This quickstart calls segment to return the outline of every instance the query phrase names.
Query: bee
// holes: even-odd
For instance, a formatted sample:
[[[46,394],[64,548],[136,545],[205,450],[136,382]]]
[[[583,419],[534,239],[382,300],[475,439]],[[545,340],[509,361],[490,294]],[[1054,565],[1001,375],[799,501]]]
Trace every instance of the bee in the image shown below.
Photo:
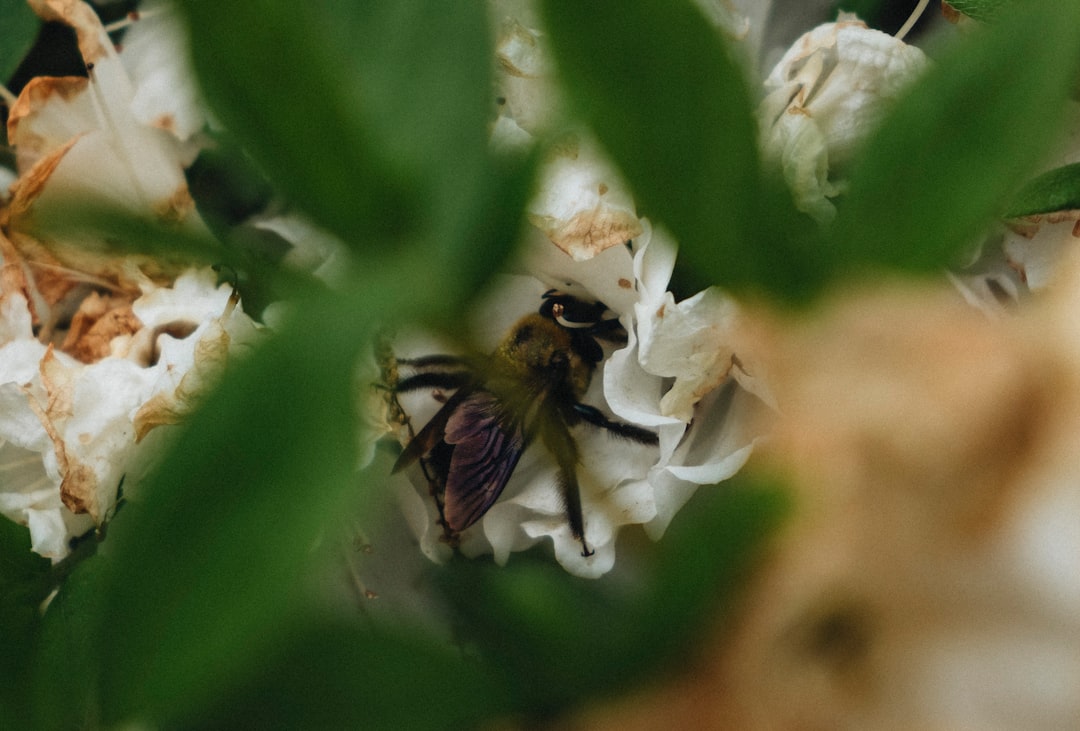
[[[656,433],[606,417],[600,410],[581,401],[604,354],[598,339],[625,344],[626,334],[617,319],[603,317],[609,311],[602,302],[589,303],[551,289],[544,294],[538,311],[520,318],[483,364],[456,356],[436,355],[400,361],[416,371],[396,384],[397,393],[425,389],[454,390],[431,420],[408,442],[392,469],[395,473],[420,460],[431,485],[447,540],[454,543],[457,534],[475,524],[498,500],[526,448],[538,438],[556,462],[558,486],[564,500],[567,522],[574,538],[582,543],[582,556],[593,555],[586,541],[577,471],[582,457],[570,429],[582,423],[601,428],[616,436],[645,445],[657,445]]]

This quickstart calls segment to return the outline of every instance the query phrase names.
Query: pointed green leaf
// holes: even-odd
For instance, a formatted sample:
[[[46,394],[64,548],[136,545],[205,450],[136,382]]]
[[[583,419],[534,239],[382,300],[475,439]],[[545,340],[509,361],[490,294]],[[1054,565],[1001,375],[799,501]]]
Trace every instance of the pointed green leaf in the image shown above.
[[[39,607],[51,588],[49,581],[50,561],[32,552],[29,530],[0,516],[0,636],[3,640],[3,649],[0,653],[0,677],[6,680],[0,687],[0,723],[6,727],[25,719],[28,712],[27,683],[40,628]]]
[[[6,84],[26,54],[33,45],[41,23],[25,0],[0,0],[0,18],[3,18],[3,31],[0,35],[0,84]]]
[[[195,64],[201,84],[214,109],[283,192],[319,222],[355,246],[410,237],[428,227],[461,174],[470,172],[469,163],[486,153],[487,121],[491,106],[490,55],[486,12],[481,4],[452,5],[431,0],[378,0],[371,2],[294,3],[287,0],[254,0],[242,3],[190,0],[181,5],[190,24]]]
[[[80,563],[69,574],[50,603],[44,617],[33,677],[36,728],[58,730],[92,727],[99,716],[100,705],[104,702],[99,694],[98,682],[100,671],[102,627],[109,621],[104,612],[111,583],[108,579],[109,561],[103,556],[95,555]]]
[[[851,173],[849,191],[834,226],[834,247],[849,269],[895,267],[915,271],[929,271],[950,264],[1006,206],[1007,199],[1062,131],[1068,92],[1080,71],[1080,3],[1040,1],[1014,8],[996,25],[986,26],[959,40],[894,108],[864,148]]]
[[[519,554],[505,568],[479,561],[459,561],[434,574],[456,615],[460,630],[511,685],[519,710],[535,718],[555,715],[590,697],[625,692],[629,686],[667,669],[670,663],[685,660],[706,624],[714,621],[737,590],[742,572],[784,512],[785,502],[777,489],[744,478],[698,491],[689,507],[678,515],[654,551],[638,557],[636,578],[626,582],[608,577],[595,581],[568,575],[545,555]]]
[[[264,647],[298,598],[296,592],[317,538],[332,529],[345,504],[354,504],[358,482],[355,469],[354,359],[370,321],[341,299],[328,297],[299,309],[278,334],[237,364],[180,433],[168,457],[114,522],[109,537],[113,581],[104,618],[101,696],[109,702],[103,713],[114,721],[136,714],[163,718],[204,703]]]
[[[317,621],[286,635],[265,658],[258,669],[237,691],[222,696],[213,708],[179,727],[204,730],[247,728],[292,730],[301,728],[432,731],[481,727],[481,722],[510,714],[504,689],[505,681],[462,653],[421,632],[384,629],[367,630],[339,620],[331,623]]]
[[[1011,218],[1069,210],[1080,210],[1080,163],[1075,163],[1054,169],[1037,177],[1025,186],[1016,196],[1006,216]]]
[[[948,0],[949,5],[963,14],[977,20],[989,22],[996,21],[1006,7],[1013,4],[1013,0]]]

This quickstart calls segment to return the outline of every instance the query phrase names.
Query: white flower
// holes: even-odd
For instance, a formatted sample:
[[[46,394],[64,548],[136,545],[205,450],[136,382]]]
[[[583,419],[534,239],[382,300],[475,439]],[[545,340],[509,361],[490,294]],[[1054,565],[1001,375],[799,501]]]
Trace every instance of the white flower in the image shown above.
[[[873,30],[851,16],[842,16],[837,22],[823,24],[800,37],[778,62],[765,81],[767,95],[758,108],[764,152],[779,164],[800,208],[820,221],[830,221],[836,211],[829,199],[843,191],[838,176],[868,132],[872,130],[886,107],[925,68],[927,61],[922,51],[880,31]]]
[[[582,456],[578,471],[587,545],[595,552],[587,557],[569,525],[553,459],[540,444],[527,447],[500,497],[475,524],[460,533],[457,546],[468,557],[490,552],[501,565],[512,553],[551,539],[556,559],[570,572],[583,577],[600,577],[614,566],[616,537],[622,526],[640,524],[653,538],[661,536],[673,516],[699,485],[719,482],[735,473],[747,459],[755,440],[749,418],[770,396],[734,349],[734,303],[713,289],[678,304],[666,290],[674,262],[675,247],[660,240],[636,213],[631,194],[589,134],[578,130],[562,137],[543,167],[539,189],[527,210],[532,229],[514,275],[505,275],[470,317],[472,344],[477,352],[491,352],[523,315],[536,312],[546,291],[553,288],[587,301],[602,301],[627,331],[628,346],[612,353],[609,346],[582,400],[612,417],[659,431],[657,447],[614,437],[603,429],[581,424],[572,430]],[[501,26],[498,43],[500,115],[493,128],[494,146],[526,146],[558,121],[561,102],[552,82],[542,34],[526,4],[495,3],[511,17],[496,17]],[[420,467],[412,467],[397,486],[402,509],[425,554],[437,562],[450,557],[431,483]],[[404,444],[443,406],[448,395],[432,387],[395,396],[411,424],[398,435]],[[751,32],[749,17],[768,4],[742,11],[740,3],[702,1],[702,8],[722,31],[744,37]],[[392,346],[398,359],[459,352],[463,349],[420,333],[400,336]]]
[[[153,427],[179,421],[224,362],[256,337],[255,326],[232,300],[232,287],[216,285],[216,276],[210,269],[182,274],[172,287],[159,287],[146,280],[144,294],[131,304],[139,329],[117,334],[109,344],[111,353],[91,363],[81,362],[33,338],[29,307],[23,293],[5,291],[0,299],[0,467],[0,513],[30,528],[33,550],[56,561],[66,556],[69,540],[106,520],[115,504],[121,479],[127,495],[137,489],[129,469],[148,458],[139,442]]]
[[[134,91],[130,104],[132,116],[145,126],[159,128],[170,133],[181,143],[188,143],[207,126],[207,114],[194,81],[187,34],[171,3],[163,2],[152,2],[142,4],[137,18],[124,37],[120,57],[131,78]],[[197,147],[191,145],[190,152],[196,151]]]
[[[467,557],[491,552],[498,563],[504,563],[512,552],[524,550],[550,537],[557,559],[570,573],[593,578],[609,571],[615,560],[615,537],[621,525],[648,521],[654,513],[645,477],[657,458],[657,449],[611,436],[602,429],[579,425],[572,432],[584,457],[578,471],[586,529],[586,543],[596,553],[583,558],[581,543],[570,531],[562,498],[556,482],[556,466],[539,442],[527,447],[501,497],[474,526],[462,532],[459,548]],[[517,274],[501,276],[497,285],[472,315],[474,345],[479,352],[490,352],[520,317],[538,310],[544,292],[554,287],[584,299],[603,300],[613,312],[628,317],[635,300],[631,251],[625,247],[610,248],[588,261],[575,262],[535,231],[528,243]],[[401,483],[398,490],[407,520],[420,539],[422,551],[434,560],[446,560],[451,550],[443,541],[436,505],[420,468],[408,469],[409,484]],[[404,409],[417,431],[441,406],[430,390],[399,394]],[[461,351],[425,336],[411,336],[394,343],[395,355],[402,358]],[[604,402],[601,363],[582,401],[610,414]]]
[[[514,553],[550,537],[557,560],[570,572],[583,577],[599,577],[614,566],[616,538],[621,527],[640,523],[652,537],[659,538],[676,512],[700,485],[717,483],[733,475],[747,460],[758,435],[751,417],[764,408],[769,394],[751,375],[751,368],[733,352],[733,303],[712,290],[677,305],[666,290],[675,248],[653,233],[647,221],[640,222],[644,234],[629,247],[614,247],[578,263],[534,232],[522,257],[524,273],[505,276],[472,316],[477,351],[490,352],[521,316],[537,310],[544,292],[553,287],[583,299],[603,301],[627,329],[628,346],[612,353],[598,367],[583,402],[631,423],[659,430],[658,448],[616,438],[601,429],[583,425],[572,430],[583,457],[579,469],[587,544],[596,553],[585,558],[568,525],[553,461],[541,445],[527,447],[500,499],[460,537],[460,550],[469,557],[490,552],[501,565]],[[445,544],[431,487],[419,467],[408,471],[410,483],[398,486],[403,509],[427,556],[444,561],[452,550]],[[446,401],[433,389],[397,395],[415,430],[419,430]],[[402,359],[456,351],[426,336],[410,336],[395,342],[395,354]],[[671,320],[664,318],[659,302],[670,306]]]
[[[673,244],[647,224],[635,257],[635,277],[640,298],[634,307],[634,321],[627,347],[614,353],[605,371],[605,394],[613,412],[625,419],[658,428],[660,437],[660,458],[649,474],[656,514],[645,526],[651,537],[659,538],[678,509],[689,499],[698,486],[717,483],[734,475],[746,461],[759,437],[757,413],[776,405],[750,355],[738,347],[738,309],[735,302],[713,287],[677,304],[667,288],[677,253]]]

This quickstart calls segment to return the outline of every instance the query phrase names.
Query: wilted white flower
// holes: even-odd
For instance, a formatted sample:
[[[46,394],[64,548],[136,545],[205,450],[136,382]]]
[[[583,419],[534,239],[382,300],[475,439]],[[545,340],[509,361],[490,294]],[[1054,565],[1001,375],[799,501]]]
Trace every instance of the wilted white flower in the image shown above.
[[[42,231],[57,210],[74,202],[120,210],[200,232],[204,229],[187,189],[183,171],[196,149],[190,144],[203,119],[177,66],[185,57],[160,49],[177,47],[169,17],[161,13],[129,33],[131,76],[91,7],[75,0],[30,0],[39,17],[73,27],[89,77],[33,78],[12,107],[8,123],[9,141],[15,147],[18,175],[2,217],[0,287],[0,428],[0,513],[29,527],[34,550],[57,561],[67,553],[70,539],[109,519],[122,480],[126,495],[137,489],[138,475],[160,450],[148,450],[143,439],[156,427],[182,420],[228,359],[256,337],[256,326],[240,309],[231,286],[218,286],[216,273],[150,257],[106,254],[92,234]]]
[[[62,22],[74,28],[89,77],[36,77],[25,86],[10,112],[8,124],[9,143],[15,148],[18,173],[8,211],[7,233],[25,259],[43,267],[62,266],[89,276],[118,282],[133,287],[131,264],[136,262],[146,276],[165,276],[177,273],[174,265],[147,257],[102,256],[103,243],[87,235],[56,237],[40,231],[53,213],[74,202],[134,213],[201,232],[205,230],[188,191],[183,168],[192,158],[191,147],[185,148],[176,134],[189,135],[198,118],[185,103],[166,105],[160,91],[149,95],[155,102],[145,99],[146,84],[137,87],[92,8],[75,0],[32,0],[31,7],[45,20]],[[140,53],[142,32],[133,30],[140,75],[152,77],[149,57]]]
[[[922,51],[880,31],[872,30],[852,16],[843,16],[836,22],[823,24],[800,37],[777,63],[764,82],[767,93],[758,110],[764,152],[779,165],[795,197],[797,207],[821,221],[831,220],[836,211],[829,199],[842,192],[841,172],[865,137],[881,117],[884,110],[928,64]]]
[[[138,442],[155,426],[174,423],[187,413],[227,359],[256,338],[256,327],[234,302],[230,285],[217,286],[215,273],[208,269],[183,273],[171,287],[159,287],[146,280],[144,294],[131,304],[136,329],[120,331],[109,342],[110,354],[86,364],[51,346],[42,345],[33,335],[29,305],[21,292],[4,292],[0,302],[0,439],[0,471],[6,475],[0,489],[0,513],[30,528],[33,550],[56,561],[67,554],[69,540],[107,519],[115,503],[121,479],[128,494],[138,487],[124,476],[135,460],[144,459]]]

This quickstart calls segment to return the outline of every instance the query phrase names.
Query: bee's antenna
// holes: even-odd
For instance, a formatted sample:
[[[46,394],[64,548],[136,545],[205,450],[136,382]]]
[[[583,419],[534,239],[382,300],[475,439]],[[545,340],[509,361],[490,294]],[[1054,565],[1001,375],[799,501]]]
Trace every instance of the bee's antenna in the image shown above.
[[[920,18],[928,5],[929,0],[920,0],[918,4],[909,17],[895,35],[896,40],[903,40]]]
[[[596,323],[577,322],[569,320],[564,317],[565,310],[565,306],[560,303],[554,303],[552,306],[552,317],[556,322],[565,328],[570,329],[585,329],[593,327]]]

